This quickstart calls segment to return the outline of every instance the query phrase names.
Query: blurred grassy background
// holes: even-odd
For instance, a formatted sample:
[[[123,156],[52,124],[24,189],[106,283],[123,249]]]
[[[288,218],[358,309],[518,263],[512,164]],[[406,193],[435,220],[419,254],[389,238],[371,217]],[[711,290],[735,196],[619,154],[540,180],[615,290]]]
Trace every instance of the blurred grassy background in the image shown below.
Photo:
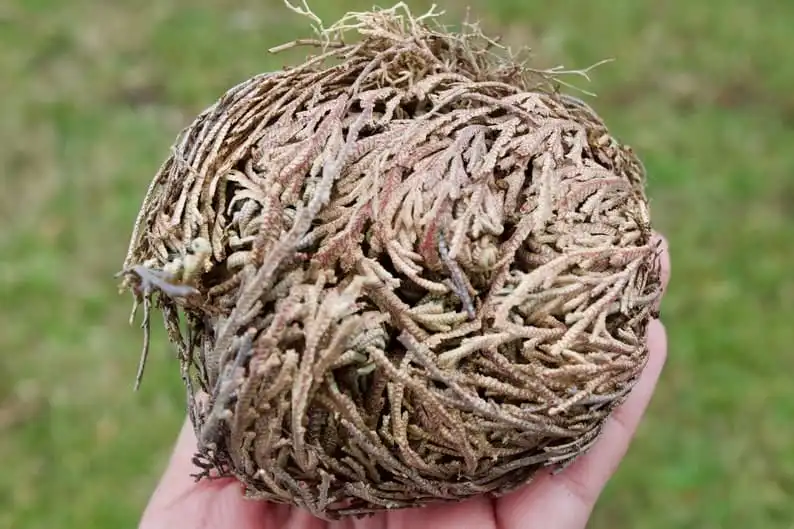
[[[183,416],[183,392],[174,359],[160,331],[141,393],[131,392],[141,335],[126,325],[130,299],[117,296],[113,274],[120,268],[132,222],[145,189],[180,128],[236,82],[281,64],[286,58],[268,56],[267,48],[306,32],[306,21],[286,11],[279,0],[69,0],[5,0],[0,6],[0,375],[0,528],[80,527],[84,529],[133,526],[154,486]],[[541,65],[587,66],[609,56],[618,60],[597,69],[589,88],[600,95],[592,102],[618,136],[635,147],[648,165],[654,224],[671,240],[674,274],[662,314],[670,332],[670,359],[651,409],[630,454],[593,515],[592,527],[695,528],[794,527],[794,355],[792,351],[794,304],[794,91],[793,33],[794,5],[772,0],[575,1],[470,0],[488,31],[536,48]],[[345,10],[371,8],[371,1],[314,1],[318,14],[331,21]]]

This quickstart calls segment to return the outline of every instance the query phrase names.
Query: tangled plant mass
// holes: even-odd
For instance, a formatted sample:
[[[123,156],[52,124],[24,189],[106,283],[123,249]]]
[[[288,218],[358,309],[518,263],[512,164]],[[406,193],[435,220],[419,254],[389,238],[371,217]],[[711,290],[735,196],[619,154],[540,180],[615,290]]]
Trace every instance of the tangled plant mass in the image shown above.
[[[629,148],[616,141],[590,106],[558,91],[558,72],[529,69],[470,24],[457,34],[438,26],[435,12],[414,18],[402,3],[392,8],[348,15],[314,39],[294,42],[320,51],[302,64],[255,77],[231,89],[183,132],[149,188],[136,223],[122,276],[144,311],[145,342],[141,370],[148,350],[151,308],[161,310],[170,340],[176,345],[188,399],[188,411],[199,440],[197,479],[234,475],[252,498],[297,505],[328,519],[488,494],[499,495],[527,482],[542,467],[564,465],[593,445],[607,416],[628,394],[646,362],[646,329],[660,292],[658,249],[651,236],[642,165]]]

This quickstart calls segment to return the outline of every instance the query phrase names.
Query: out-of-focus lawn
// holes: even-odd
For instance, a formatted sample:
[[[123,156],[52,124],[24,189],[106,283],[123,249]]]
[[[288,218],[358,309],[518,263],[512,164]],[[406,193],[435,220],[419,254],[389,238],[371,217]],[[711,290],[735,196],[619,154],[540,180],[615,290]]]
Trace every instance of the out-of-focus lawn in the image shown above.
[[[130,299],[118,297],[114,279],[141,196],[180,128],[231,85],[288,59],[269,56],[266,48],[297,36],[307,23],[282,8],[280,0],[69,0],[5,0],[0,7],[0,366],[0,527],[28,528],[79,527],[84,529],[133,526],[156,481],[183,416],[183,392],[175,363],[160,331],[141,393],[131,392],[141,333],[126,325]],[[648,165],[654,222],[671,240],[674,275],[662,314],[670,332],[670,359],[659,390],[632,450],[594,513],[592,528],[789,528],[794,524],[794,281],[794,60],[794,4],[775,0],[598,1],[475,0],[471,3],[489,31],[504,34],[511,42],[532,44],[544,65],[586,66],[609,56],[618,60],[597,70],[590,88],[600,95],[592,102],[618,136],[635,146]],[[317,11],[329,21],[348,9],[368,9],[371,1],[315,1]]]

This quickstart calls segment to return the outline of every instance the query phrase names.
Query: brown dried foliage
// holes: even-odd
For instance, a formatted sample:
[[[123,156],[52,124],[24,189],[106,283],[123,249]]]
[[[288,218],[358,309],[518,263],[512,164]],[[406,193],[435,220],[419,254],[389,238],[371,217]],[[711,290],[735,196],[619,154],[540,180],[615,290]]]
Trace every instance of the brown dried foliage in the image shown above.
[[[540,467],[566,463],[593,445],[606,417],[630,390],[646,361],[645,330],[659,294],[658,250],[652,242],[644,191],[644,170],[632,151],[615,140],[592,109],[575,98],[557,93],[553,75],[529,69],[495,52],[495,44],[470,25],[465,33],[449,33],[400,7],[350,15],[322,34],[321,54],[284,71],[260,75],[233,88],[183,132],[146,194],[125,264],[125,284],[144,305],[146,335],[152,302],[163,312],[169,336],[178,348],[191,416],[199,439],[199,477],[237,476],[252,497],[297,504],[326,519],[507,491],[529,480]],[[361,37],[355,44],[332,38],[352,29]]]

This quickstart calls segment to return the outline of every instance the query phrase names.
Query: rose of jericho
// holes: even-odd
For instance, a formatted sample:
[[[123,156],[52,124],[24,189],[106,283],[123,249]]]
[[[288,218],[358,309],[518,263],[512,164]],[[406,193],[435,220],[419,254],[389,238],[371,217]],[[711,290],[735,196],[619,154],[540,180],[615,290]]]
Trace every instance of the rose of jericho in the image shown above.
[[[646,329],[660,292],[657,248],[651,236],[642,165],[630,149],[615,140],[590,106],[559,91],[556,73],[533,70],[507,56],[475,27],[455,34],[433,24],[434,14],[416,18],[400,7],[348,15],[317,38],[296,42],[320,50],[301,64],[253,78],[231,89],[184,130],[151,184],[137,220],[122,276],[144,310],[146,357],[150,310],[158,308],[178,352],[190,416],[198,437],[197,477],[235,476],[252,498],[297,505],[327,519],[511,491],[545,467],[565,464],[593,445],[607,416],[628,394],[646,362]]]

